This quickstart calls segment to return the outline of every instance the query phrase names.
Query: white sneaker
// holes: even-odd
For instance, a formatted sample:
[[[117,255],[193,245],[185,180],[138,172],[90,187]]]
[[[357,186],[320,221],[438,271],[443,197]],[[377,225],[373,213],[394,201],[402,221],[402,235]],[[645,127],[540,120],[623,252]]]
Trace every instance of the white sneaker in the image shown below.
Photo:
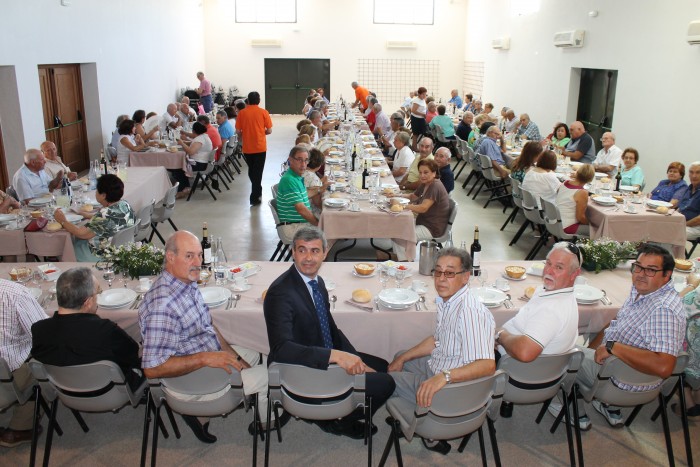
[[[596,400],[591,402],[595,409],[604,416],[608,423],[613,427],[619,427],[623,425],[624,421],[622,417],[619,409],[614,410],[610,410],[608,405]]]
[[[583,413],[578,419],[579,431],[587,431],[591,429],[592,425],[590,420],[587,414]],[[549,405],[548,411],[554,418],[558,417],[562,409],[562,404],[557,400],[552,400]],[[574,426],[573,419],[570,424]]]

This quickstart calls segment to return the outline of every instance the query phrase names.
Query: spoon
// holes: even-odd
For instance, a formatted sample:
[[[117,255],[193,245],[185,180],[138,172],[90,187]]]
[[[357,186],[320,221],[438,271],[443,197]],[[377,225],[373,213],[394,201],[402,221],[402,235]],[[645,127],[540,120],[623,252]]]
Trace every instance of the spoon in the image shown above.
[[[419,298],[419,302],[421,305],[420,304],[421,310],[428,307],[425,305],[426,299],[424,295],[421,295]]]
[[[506,308],[511,308],[514,306],[511,300],[511,296],[510,294],[506,294],[507,298],[504,303]]]
[[[237,293],[233,296],[234,302],[234,303],[233,307],[236,308],[237,304],[241,297],[241,295]]]
[[[329,301],[331,302],[332,306],[332,311],[335,311],[335,305],[337,301],[337,297],[336,295],[332,295],[331,297],[330,295]]]
[[[601,291],[603,294],[603,298],[602,300],[604,304],[608,305],[612,305],[612,304],[611,300],[607,297],[607,295],[605,291],[601,289]]]

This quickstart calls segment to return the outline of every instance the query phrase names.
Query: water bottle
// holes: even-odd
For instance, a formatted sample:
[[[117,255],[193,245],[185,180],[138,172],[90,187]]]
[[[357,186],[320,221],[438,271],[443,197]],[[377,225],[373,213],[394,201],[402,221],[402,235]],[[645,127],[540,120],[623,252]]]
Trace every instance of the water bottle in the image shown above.
[[[97,169],[94,167],[96,166],[95,161],[91,161],[90,165],[90,169],[88,177],[89,181],[89,190],[92,191],[96,190],[97,180]]]
[[[223,247],[223,242],[221,237],[217,237],[216,244],[215,255],[212,259],[214,266],[214,273],[216,285],[225,285],[226,283],[227,259]]]

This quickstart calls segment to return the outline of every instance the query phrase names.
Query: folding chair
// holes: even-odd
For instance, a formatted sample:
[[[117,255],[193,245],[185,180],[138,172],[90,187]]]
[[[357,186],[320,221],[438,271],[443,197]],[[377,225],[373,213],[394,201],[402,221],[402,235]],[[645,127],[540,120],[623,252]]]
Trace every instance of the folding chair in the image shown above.
[[[210,184],[211,174],[215,168],[214,161],[216,150],[211,150],[209,157],[209,161],[206,168],[201,171],[196,171],[194,181],[191,187],[191,190],[186,200],[189,201],[195,192],[201,182],[202,187],[207,189],[212,197],[216,202],[217,199],[212,190],[212,186]],[[217,191],[222,192],[218,188]]]
[[[152,230],[148,241],[151,242],[154,235],[157,235],[161,242],[165,245],[165,240],[156,227],[158,223],[163,223],[167,220],[175,231],[179,231],[171,219],[175,209],[177,190],[178,192],[179,183],[177,183],[168,190],[165,196],[154,209],[151,218],[151,224]]]

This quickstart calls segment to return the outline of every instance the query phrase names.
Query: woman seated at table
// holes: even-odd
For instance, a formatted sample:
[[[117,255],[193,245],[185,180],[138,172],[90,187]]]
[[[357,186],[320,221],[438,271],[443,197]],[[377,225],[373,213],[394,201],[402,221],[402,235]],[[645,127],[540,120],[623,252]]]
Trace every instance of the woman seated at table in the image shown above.
[[[433,101],[431,101],[431,102],[427,104],[427,110],[425,118],[426,122],[426,124],[429,124],[432,120],[432,119],[438,115],[437,108],[437,103]]]
[[[299,121],[296,126],[297,130],[298,131],[300,132],[302,127],[305,125],[309,125],[313,122],[307,119],[303,119]]]
[[[595,170],[591,164],[583,164],[575,172],[572,180],[568,180],[561,184],[557,192],[556,203],[559,209],[565,232],[572,235],[583,236],[589,236],[589,221],[586,215],[586,210],[588,202],[588,191],[583,187],[594,179]]]
[[[621,157],[623,165],[621,173],[621,185],[634,186],[638,189],[643,189],[645,182],[643,173],[641,169],[637,164],[639,159],[639,154],[637,150],[633,148],[625,148]]]
[[[529,170],[525,175],[522,185],[522,189],[526,190],[532,194],[539,203],[540,198],[553,203],[556,203],[557,192],[561,184],[555,173],[557,166],[557,155],[552,151],[549,150],[542,153],[537,160],[537,165]],[[539,143],[531,142],[526,143],[539,146]]]
[[[411,137],[407,132],[399,131],[396,135],[394,141],[394,147],[396,148],[396,152],[393,161],[387,159],[387,163],[392,169],[392,174],[398,184],[400,182],[413,163],[415,156],[409,145]]]
[[[313,148],[309,152],[309,159],[306,170],[303,174],[304,185],[307,190],[307,195],[311,204],[312,210],[317,219],[320,218],[322,207],[322,196],[330,184],[326,176],[319,172],[320,168],[324,165],[325,157],[319,149]]]
[[[119,231],[135,224],[135,214],[127,201],[122,199],[124,191],[124,184],[118,176],[111,174],[98,177],[95,198],[102,207],[95,215],[82,215],[91,219],[85,226],[77,226],[67,221],[64,213],[58,208],[54,213],[54,218],[68,232],[73,236],[74,247],[77,260],[83,262],[95,262],[101,260],[100,256],[104,250],[110,243],[111,238]]]
[[[529,141],[524,146],[519,157],[514,160],[511,170],[511,178],[514,178],[522,183],[526,174],[531,168],[535,166],[542,151],[542,147],[539,142]]]
[[[140,136],[143,141],[148,141],[154,139],[160,128],[156,125],[148,132],[146,132],[143,126],[146,120],[146,114],[144,110],[138,110],[134,112],[132,119],[135,123],[135,135]]]
[[[441,104],[437,107],[437,111],[438,115],[433,118],[429,123],[429,127],[433,129],[437,126],[441,127],[443,132],[443,136],[447,139],[451,140],[455,140],[455,128],[451,117],[445,115],[446,111],[446,106]]]
[[[565,123],[558,123],[554,128],[550,143],[552,145],[556,148],[562,149],[569,143],[570,139],[570,135],[568,127]]]
[[[128,164],[130,152],[142,150],[153,145],[158,145],[155,142],[145,143],[141,136],[135,134],[135,130],[136,126],[134,121],[126,118],[120,125],[118,131],[120,136],[117,148],[117,162]]]
[[[415,228],[417,240],[429,240],[443,235],[448,224],[450,206],[449,201],[449,196],[444,186],[439,179],[439,167],[433,159],[423,159],[418,164],[419,178],[420,184],[412,194],[401,196],[409,199],[410,203],[404,208],[417,214]],[[405,249],[394,241],[393,247],[399,261],[406,261]]]
[[[12,210],[21,208],[20,203],[11,196],[7,194],[0,190],[0,214],[8,214]]]
[[[210,154],[214,148],[211,140],[207,134],[207,129],[201,122],[195,122],[192,127],[195,136],[189,144],[180,139],[176,141],[182,146],[183,150],[195,163],[193,166],[193,171],[202,171],[206,169],[210,159]]]
[[[654,200],[659,200],[669,202],[673,199],[677,199],[680,197],[678,191],[688,186],[684,179],[685,167],[683,163],[679,162],[671,162],[667,169],[667,179],[660,181],[656,188],[655,188],[650,192],[649,197]]]

